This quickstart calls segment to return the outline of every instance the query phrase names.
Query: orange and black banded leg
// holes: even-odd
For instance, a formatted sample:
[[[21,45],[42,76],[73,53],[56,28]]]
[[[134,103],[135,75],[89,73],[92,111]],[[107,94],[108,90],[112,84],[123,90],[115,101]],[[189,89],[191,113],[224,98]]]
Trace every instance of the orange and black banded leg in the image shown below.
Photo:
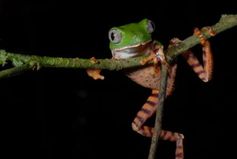
[[[176,148],[175,155],[175,159],[182,159],[184,158],[184,154],[183,141],[184,137],[183,134],[182,134],[175,132],[168,131],[164,130],[162,130],[160,136],[161,139],[171,141],[176,142]]]
[[[132,124],[132,126],[133,130],[144,136],[148,137],[152,137],[155,132],[154,133],[154,128],[147,126],[144,125],[144,124],[147,120],[149,118],[156,112],[156,105],[158,101],[158,90],[152,90],[152,95],[148,97],[148,99],[141,109],[137,114]],[[160,136],[161,139],[171,141],[175,141],[176,143],[176,152],[175,154],[176,158],[174,159],[183,159],[184,154],[183,153],[183,140],[184,136],[183,135],[179,133],[175,133],[170,131],[162,130]]]
[[[149,137],[152,136],[152,129],[146,126],[143,126],[144,124],[147,120],[149,118],[156,112],[156,107],[158,100],[158,95],[159,91],[157,90],[152,90],[152,93],[148,98],[146,102],[142,107],[141,109],[137,114],[132,123],[132,129],[142,135],[145,136]]]
[[[202,81],[207,82],[211,79],[212,75],[213,65],[213,60],[211,48],[209,41],[205,39],[204,35],[202,34],[200,30],[196,28],[194,31],[194,35],[196,35],[200,40],[200,42],[203,47],[202,46],[203,53],[202,57],[203,61],[203,66],[202,63],[201,65],[199,61],[191,51],[188,51],[188,52],[184,54],[185,59],[186,57],[187,62],[192,68],[194,71],[199,77]]]

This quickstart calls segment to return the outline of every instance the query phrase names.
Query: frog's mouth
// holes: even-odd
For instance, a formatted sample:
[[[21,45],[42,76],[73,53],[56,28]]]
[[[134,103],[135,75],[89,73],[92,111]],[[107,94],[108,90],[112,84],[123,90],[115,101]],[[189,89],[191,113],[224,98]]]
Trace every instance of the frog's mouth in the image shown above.
[[[121,48],[117,48],[112,50],[112,54],[113,58],[118,59],[124,59],[132,57],[138,56],[142,54],[144,55],[147,54],[150,49],[150,48],[152,41],[150,40],[151,41],[142,42],[144,43],[137,44],[130,46],[123,47]]]

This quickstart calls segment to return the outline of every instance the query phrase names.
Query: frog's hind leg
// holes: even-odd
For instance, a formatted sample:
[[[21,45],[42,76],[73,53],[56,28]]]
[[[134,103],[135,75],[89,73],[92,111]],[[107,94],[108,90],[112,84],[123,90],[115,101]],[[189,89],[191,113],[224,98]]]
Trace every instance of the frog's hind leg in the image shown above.
[[[166,131],[167,130],[162,130],[160,136],[160,138],[164,140],[168,140],[171,141],[176,142],[176,148],[175,155],[175,159],[183,159],[184,157],[184,152],[183,143],[184,135],[176,132]]]
[[[137,115],[132,123],[132,126],[133,130],[144,136],[148,137],[152,137],[155,132],[154,133],[154,128],[147,126],[144,125],[144,124],[156,111],[158,99],[158,90],[152,90],[152,93],[148,98],[146,102],[143,106],[141,110],[137,113]],[[174,159],[183,159],[184,154],[183,151],[183,140],[184,136],[182,134],[174,132],[163,130],[162,130],[160,134],[160,138],[164,140],[166,140],[176,142],[176,150],[175,154],[176,158]]]
[[[163,140],[167,140],[172,142],[176,142],[175,159],[183,159],[184,157],[184,150],[183,143],[184,135],[180,133],[168,131],[166,130],[161,130],[161,132],[159,138]],[[146,126],[142,126],[140,130],[137,132],[147,137],[152,137],[152,136],[154,133],[154,128]]]
[[[146,126],[143,126],[144,124],[147,120],[149,118],[156,112],[156,107],[158,100],[158,95],[159,91],[157,90],[152,90],[152,93],[148,98],[146,102],[141,109],[137,114],[133,122],[132,123],[132,129],[140,134],[144,136],[148,136],[148,137],[152,136],[152,129]]]

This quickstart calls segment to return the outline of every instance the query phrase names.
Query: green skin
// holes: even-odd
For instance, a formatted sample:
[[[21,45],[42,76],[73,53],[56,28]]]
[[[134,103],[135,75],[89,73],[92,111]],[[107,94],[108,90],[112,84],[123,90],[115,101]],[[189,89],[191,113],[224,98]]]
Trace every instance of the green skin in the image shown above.
[[[158,42],[152,40],[152,33],[154,30],[154,26],[151,21],[147,19],[143,19],[143,20],[137,23],[133,23],[117,27],[114,27],[109,31],[110,47],[112,54],[113,59],[125,59],[138,56],[147,55],[152,55],[151,57],[156,57],[155,60],[160,60],[161,62],[164,58],[163,50],[163,46]],[[160,78],[160,72],[159,65],[154,66],[154,65],[144,67],[140,68],[133,68],[125,70],[126,75],[132,80],[142,86],[147,88],[154,89],[159,88]],[[153,53],[156,55],[154,56],[151,54]]]
[[[109,33],[110,43],[110,47],[112,54],[113,58],[118,59],[124,59],[141,55],[141,54],[145,54],[149,52],[154,44],[152,41],[152,33],[154,30],[154,26],[151,21],[147,19],[144,19],[137,23],[132,23],[125,25],[111,28]],[[112,38],[117,36],[117,41],[116,41],[116,37],[115,40]],[[110,32],[113,32],[112,36]],[[159,44],[159,42],[155,42],[157,44]],[[114,32],[117,34],[113,34]]]

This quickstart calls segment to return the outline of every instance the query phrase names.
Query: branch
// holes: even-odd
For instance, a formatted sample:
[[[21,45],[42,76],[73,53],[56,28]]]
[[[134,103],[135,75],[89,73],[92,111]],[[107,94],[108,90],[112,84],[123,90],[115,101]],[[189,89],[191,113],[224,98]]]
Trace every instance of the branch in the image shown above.
[[[140,57],[132,58],[124,60],[104,59],[98,59],[95,61],[90,59],[72,58],[50,57],[45,56],[25,55],[7,52],[4,50],[0,50],[0,64],[4,64],[8,61],[11,61],[15,67],[6,70],[0,71],[0,78],[7,77],[20,73],[26,70],[31,69],[36,64],[37,68],[42,67],[68,68],[79,68],[83,69],[94,68],[98,69],[119,70],[131,67],[141,66],[140,62],[144,57]],[[161,123],[162,113],[165,95],[167,80],[167,68],[162,65],[161,80],[160,90],[159,97],[160,101],[156,116],[155,130],[154,131],[158,133],[153,136],[150,150],[149,159],[154,159],[159,135],[161,131]],[[177,46],[171,47],[165,50],[166,57],[169,63],[170,63],[179,55],[191,48],[200,43],[199,38],[192,35],[184,40]],[[237,15],[222,15],[218,23],[212,26],[213,31],[217,34],[221,33],[221,32],[231,28],[237,26]],[[208,32],[203,29],[202,32],[206,39],[210,38]]]
[[[26,64],[31,64],[32,62],[36,62],[40,67],[44,67],[67,68],[79,68],[83,69],[92,68],[102,69],[115,70],[120,70],[126,68],[140,66],[140,62],[144,57],[145,56],[141,57],[132,58],[124,60],[104,59],[97,59],[96,62],[93,61],[89,59],[73,58],[50,57],[45,56],[25,55],[7,52],[4,50],[0,50],[0,64],[2,64],[6,62],[7,61],[15,61],[19,63]],[[168,62],[172,62],[177,56],[196,45],[200,43],[199,39],[194,36],[191,36],[187,38],[177,46],[169,48],[165,51]],[[237,26],[237,15],[222,15],[219,21],[219,22],[212,26],[213,30],[218,34],[225,30],[229,29],[235,26]],[[210,36],[207,32],[203,31],[203,33],[207,39],[211,37]]]
[[[0,64],[3,64],[7,62],[5,61],[14,61],[18,63],[22,63],[26,64],[37,63],[40,67],[57,68],[79,68],[83,69],[94,68],[101,69],[116,70],[120,70],[126,68],[138,66],[140,65],[139,61],[143,59],[145,57],[140,57],[123,60],[107,59],[96,59],[96,61],[90,59],[74,58],[51,57],[46,56],[26,55],[14,53],[7,52],[4,50],[0,50]]]

